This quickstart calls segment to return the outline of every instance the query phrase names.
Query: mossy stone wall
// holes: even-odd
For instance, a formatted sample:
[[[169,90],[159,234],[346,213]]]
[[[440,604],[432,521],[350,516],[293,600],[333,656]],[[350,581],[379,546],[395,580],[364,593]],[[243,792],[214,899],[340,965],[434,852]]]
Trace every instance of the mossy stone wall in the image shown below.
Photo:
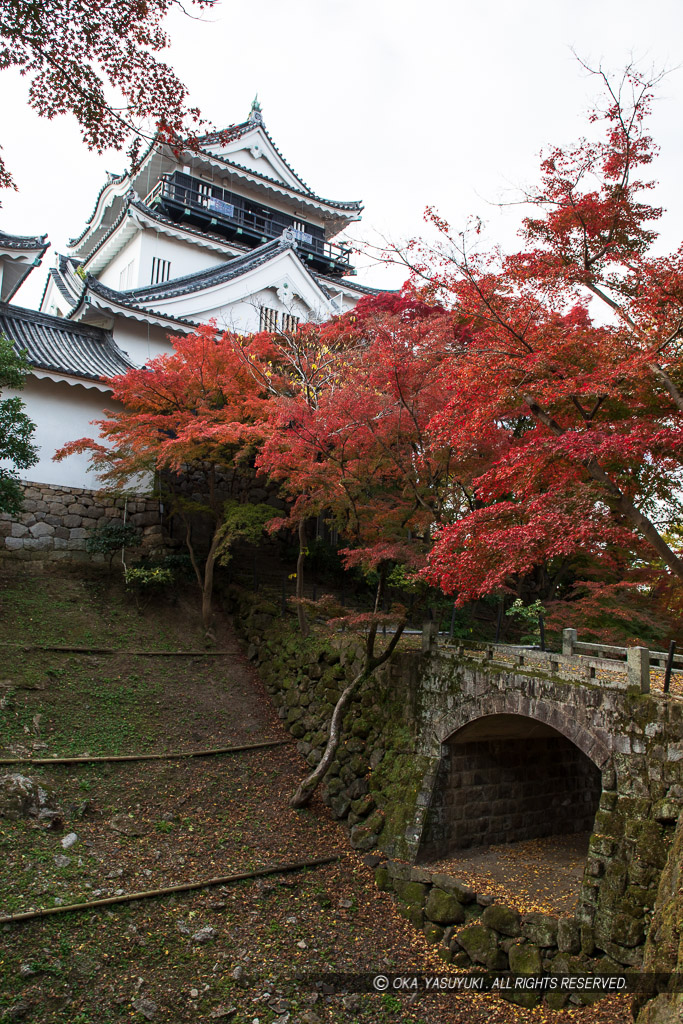
[[[644,695],[617,688],[481,664],[436,653],[422,655],[415,653],[398,654],[358,691],[344,719],[341,745],[323,784],[322,795],[336,817],[350,825],[352,846],[363,852],[378,847],[391,857],[414,862],[429,849],[425,840],[449,811],[440,794],[445,764],[452,754],[451,738],[466,726],[495,717],[515,716],[520,721],[541,723],[580,749],[601,772],[601,793],[589,847],[576,921],[582,955],[625,967],[641,965],[662,871],[666,865],[683,799],[683,701],[655,693]],[[315,637],[304,641],[277,606],[250,595],[232,596],[237,624],[249,642],[249,652],[308,766],[316,766],[324,750],[330,717],[341,688],[359,671],[361,655],[357,643],[340,635],[333,643]],[[431,936],[446,927],[441,910],[428,919]],[[425,923],[410,898],[411,913],[420,927]],[[413,876],[399,881],[422,886],[426,883]],[[413,890],[402,886],[402,899]],[[428,900],[427,890],[416,895]]]
[[[349,825],[351,846],[362,852],[380,847],[392,856],[407,856],[406,831],[412,828],[418,795],[431,759],[418,752],[414,698],[415,657],[396,655],[391,664],[383,666],[358,690],[345,716],[341,740],[336,757],[326,775],[320,792],[335,817]],[[297,743],[297,748],[310,768],[317,766],[326,745],[330,718],[341,691],[360,669],[362,653],[357,641],[340,635],[332,642],[320,637],[302,638],[290,616],[283,619],[279,608],[273,603],[234,589],[229,596],[237,627],[248,642],[248,655],[257,667],[280,716]]]

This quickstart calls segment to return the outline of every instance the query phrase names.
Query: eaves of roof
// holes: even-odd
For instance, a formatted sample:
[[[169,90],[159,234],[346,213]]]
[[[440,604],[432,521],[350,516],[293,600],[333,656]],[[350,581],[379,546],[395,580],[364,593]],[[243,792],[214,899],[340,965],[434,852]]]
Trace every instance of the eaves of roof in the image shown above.
[[[286,190],[305,199],[334,209],[347,210],[359,213],[363,210],[362,201],[351,201],[345,202],[330,200],[319,196],[314,193],[302,182],[303,188],[298,189],[282,181],[263,174],[255,170],[203,149],[199,149],[199,153],[226,166],[248,174],[265,182],[269,185],[275,185],[281,190]],[[283,161],[299,181],[301,180],[289,166],[283,157]]]
[[[39,251],[43,252],[48,248],[50,243],[46,241],[48,235],[34,236],[23,236],[15,235],[0,231],[0,248],[3,248],[20,251]]]
[[[100,200],[104,192],[111,184],[122,182],[128,174],[128,170],[118,175],[109,175],[108,179],[99,191],[96,198],[94,207],[81,234],[75,238],[69,240],[68,245],[71,248],[76,247],[86,235],[90,229],[93,221],[98,209]],[[145,156],[146,157],[154,146],[150,146]]]
[[[206,145],[219,144],[234,141],[240,138],[255,127],[256,122],[247,121],[197,137],[197,143]]]
[[[154,285],[117,294],[121,295],[125,301],[143,302],[174,298],[212,287],[240,276],[268,262],[282,251],[295,248],[294,244],[278,238],[231,260],[222,266],[210,268]]]
[[[48,272],[39,304],[42,308],[50,281],[54,281],[55,285],[62,296],[69,304],[72,308],[79,295],[70,291],[65,283],[65,279],[67,272],[67,266],[69,263],[79,265],[78,261],[57,253],[58,266],[51,268]]]
[[[219,244],[227,250],[234,249],[241,251],[248,252],[248,247],[237,243],[229,242],[222,236],[181,225],[148,206],[133,191],[128,195],[120,213],[107,231],[88,254],[81,260],[85,266],[106,243],[119,227],[132,207],[150,219],[174,229],[178,234],[184,234],[202,239]]]
[[[310,196],[314,197],[312,190],[288,162],[274,141],[262,120],[250,120],[237,124],[198,139],[198,143],[213,144],[228,143],[239,139],[254,129],[261,129],[282,162]],[[231,161],[227,161],[236,166],[242,166]]]
[[[398,294],[400,290],[393,289],[381,289],[350,282],[343,279],[331,278],[318,274],[312,274],[319,283],[332,286],[333,290],[339,291],[341,286],[351,291],[357,291],[363,294],[371,295],[388,294]]]
[[[237,249],[246,253],[250,251],[249,247],[226,239],[222,236],[178,223],[160,213],[153,208],[148,206],[141,199],[137,198],[131,201],[131,205],[150,218],[174,229],[178,232],[220,244],[229,249]]]
[[[106,286],[89,274],[85,280],[85,286],[78,305],[68,315],[71,320],[87,300],[90,292],[124,311],[129,311],[133,314],[141,314],[143,318],[161,320],[170,324],[176,324],[194,330],[197,326],[196,322],[151,309],[136,303],[132,298],[135,292],[121,292]]]
[[[25,351],[29,364],[33,367],[90,380],[99,380],[121,374],[134,367],[128,356],[116,344],[110,332],[87,325],[74,324],[63,318],[41,313],[0,302],[0,330],[12,341],[15,352]]]

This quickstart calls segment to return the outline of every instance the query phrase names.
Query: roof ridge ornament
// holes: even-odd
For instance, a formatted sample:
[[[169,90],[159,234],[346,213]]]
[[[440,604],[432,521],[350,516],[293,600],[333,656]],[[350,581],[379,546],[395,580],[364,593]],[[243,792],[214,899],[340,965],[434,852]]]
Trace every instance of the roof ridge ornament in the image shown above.
[[[254,123],[263,125],[264,124],[261,105],[258,99],[258,92],[252,102],[248,118],[248,121]]]

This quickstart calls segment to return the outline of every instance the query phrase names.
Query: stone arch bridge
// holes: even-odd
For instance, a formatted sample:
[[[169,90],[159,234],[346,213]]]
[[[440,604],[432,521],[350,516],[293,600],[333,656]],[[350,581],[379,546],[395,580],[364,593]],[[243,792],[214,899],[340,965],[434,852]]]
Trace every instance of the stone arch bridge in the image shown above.
[[[534,666],[483,663],[456,653],[434,651],[424,658],[399,658],[391,669],[394,685],[406,693],[406,715],[414,727],[416,750],[426,767],[405,834],[390,853],[421,864],[465,848],[571,832],[591,833],[577,916],[599,947],[624,964],[638,964],[659,881],[683,801],[683,699],[658,692],[644,693],[623,679],[596,678],[594,669],[572,680]]]

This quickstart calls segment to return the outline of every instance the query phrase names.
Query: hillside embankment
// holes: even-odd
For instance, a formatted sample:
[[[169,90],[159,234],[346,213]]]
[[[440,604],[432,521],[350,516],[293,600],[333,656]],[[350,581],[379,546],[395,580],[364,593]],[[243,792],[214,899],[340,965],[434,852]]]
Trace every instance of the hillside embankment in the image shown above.
[[[344,1024],[404,1021],[416,1024],[511,1024],[533,1022],[626,1024],[630,1019],[629,999],[611,999],[594,1006],[524,1009],[492,996],[442,994],[418,997],[391,993],[352,994],[319,986],[310,977],[328,972],[441,971],[445,964],[399,912],[393,897],[376,889],[367,851],[353,851],[346,832],[320,800],[304,811],[290,811],[286,800],[305,769],[294,744],[187,759],[173,756],[187,751],[291,739],[226,619],[219,622],[214,647],[205,648],[192,590],[139,611],[117,581],[105,575],[35,575],[5,572],[0,580],[0,758],[21,760],[163,752],[169,758],[150,761],[1,765],[0,773],[29,777],[44,793],[42,817],[6,807],[0,821],[0,914],[6,915],[146,891],[327,855],[339,858],[320,867],[0,926],[0,1019],[45,1024],[117,1024],[124,1021],[232,1021],[244,1024]]]

